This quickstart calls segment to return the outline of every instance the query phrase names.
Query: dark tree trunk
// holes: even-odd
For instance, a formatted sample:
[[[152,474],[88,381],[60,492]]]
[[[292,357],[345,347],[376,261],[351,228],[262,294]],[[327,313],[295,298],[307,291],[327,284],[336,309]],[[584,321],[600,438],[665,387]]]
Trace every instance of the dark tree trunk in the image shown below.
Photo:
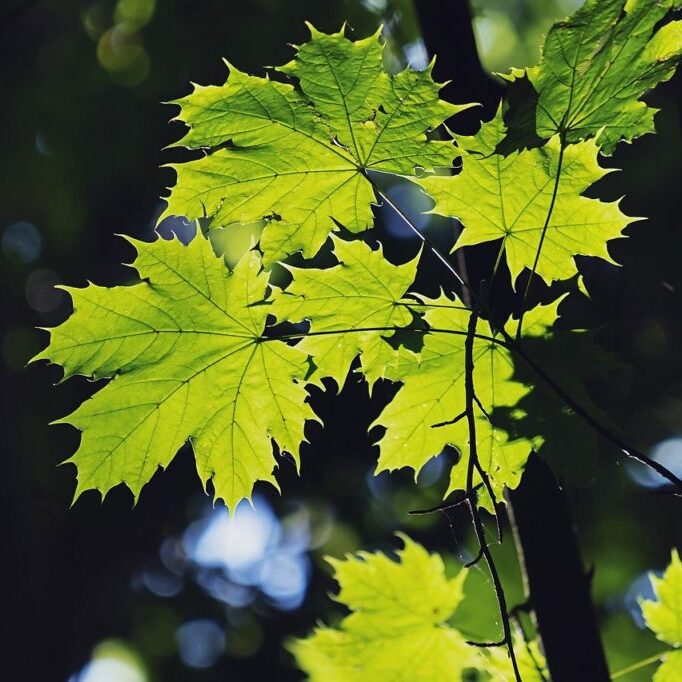
[[[476,130],[481,119],[487,120],[494,115],[500,100],[504,94],[504,86],[484,71],[479,60],[468,2],[464,0],[415,0],[416,14],[422,30],[422,35],[428,54],[437,56],[433,76],[438,82],[450,81],[441,92],[442,98],[453,103],[466,103],[475,102],[482,105],[482,109],[475,108],[457,115],[456,119],[458,131],[464,126]]]
[[[576,534],[572,521],[567,498],[547,464],[533,453],[529,459],[519,488],[509,492],[510,512],[514,534],[522,563],[526,590],[540,636],[553,682],[573,682],[578,679],[587,682],[606,682],[610,679],[591,596],[591,579],[584,569]]]
[[[548,466],[535,455],[530,456],[520,487],[508,496],[516,543],[521,562],[530,605],[533,609],[542,647],[547,659],[552,682],[605,682],[610,679],[590,592],[590,580],[583,567],[576,535],[565,495]],[[443,98],[453,102],[480,102],[484,111],[478,109],[457,116],[457,127],[475,128],[478,120],[492,117],[504,92],[504,87],[483,71],[479,60],[472,28],[470,9],[466,0],[414,0],[428,54],[436,55],[435,78],[440,81],[451,80],[443,92]]]

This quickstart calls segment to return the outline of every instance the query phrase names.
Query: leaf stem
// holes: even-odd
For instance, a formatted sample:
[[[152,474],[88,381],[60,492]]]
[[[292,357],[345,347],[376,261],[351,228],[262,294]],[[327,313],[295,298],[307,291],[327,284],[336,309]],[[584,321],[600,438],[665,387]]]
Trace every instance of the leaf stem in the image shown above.
[[[523,295],[522,304],[522,308],[518,323],[516,335],[518,340],[521,336],[523,320],[525,312],[525,304],[533,278],[535,275],[546,234],[553,213],[557,198],[563,165],[564,154],[566,147],[565,134],[562,129],[560,133],[560,148],[554,185],[551,199],[547,215],[542,230],[534,260]]]
[[[661,660],[669,651],[661,652],[619,670],[611,674],[611,679],[613,680],[627,675],[640,669],[653,664],[654,663]]]
[[[384,331],[388,332],[405,331],[424,334],[433,333],[448,334],[462,336],[467,336],[467,332],[462,330],[439,328],[422,328],[387,326],[378,326],[375,327],[346,328],[342,329],[330,330],[299,332],[274,336],[264,336],[258,337],[258,341],[266,342],[269,341],[280,341],[293,340],[303,338],[310,336],[321,336],[339,334],[361,333],[366,332],[380,332]],[[475,334],[475,338],[507,347],[507,342],[501,339],[482,334]]]
[[[436,257],[456,279],[462,287],[466,288],[472,295],[474,295],[469,285],[440,251],[412,222],[404,213],[386,194],[371,177],[367,171],[365,175],[377,194],[396,214],[431,251]]]

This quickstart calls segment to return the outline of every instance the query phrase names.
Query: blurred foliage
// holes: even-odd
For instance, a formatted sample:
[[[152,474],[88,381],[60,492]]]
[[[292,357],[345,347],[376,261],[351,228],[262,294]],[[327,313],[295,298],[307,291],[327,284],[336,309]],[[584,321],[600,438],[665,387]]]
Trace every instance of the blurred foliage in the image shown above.
[[[557,19],[570,15],[582,4],[582,0],[470,0],[473,13],[473,25],[480,57],[485,69],[494,72],[505,72],[511,67],[533,66],[539,59],[539,49],[549,28]]]

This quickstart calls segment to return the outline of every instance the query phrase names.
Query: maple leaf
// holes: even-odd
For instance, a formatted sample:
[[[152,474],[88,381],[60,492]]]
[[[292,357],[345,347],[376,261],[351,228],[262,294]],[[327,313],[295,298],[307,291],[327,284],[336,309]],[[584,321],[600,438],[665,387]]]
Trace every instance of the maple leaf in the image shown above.
[[[654,682],[675,682],[681,679],[682,671],[682,609],[682,562],[677,551],[673,550],[670,563],[663,576],[659,578],[652,574],[650,578],[656,595],[656,601],[642,600],[640,604],[646,625],[652,630],[658,639],[673,646],[675,650],[669,652],[664,655],[662,664],[657,670],[654,676]]]
[[[382,338],[391,335],[391,327],[406,327],[413,319],[407,302],[401,300],[415,278],[418,257],[403,265],[395,266],[386,260],[381,248],[374,250],[361,241],[348,242],[334,237],[334,254],[340,263],[332,268],[323,269],[287,267],[294,279],[285,291],[276,296],[271,311],[278,319],[296,322],[309,319],[312,334],[306,335],[297,347],[312,356],[317,369],[313,377],[331,377],[342,387],[352,362],[358,354],[361,358],[361,369],[370,384],[383,377],[397,358],[397,352]]]
[[[658,84],[671,78],[682,55],[682,21],[674,21],[661,25],[671,11],[682,6],[681,0],[589,0],[569,19],[556,23],[550,30],[545,41],[540,65],[526,70],[513,70],[509,78],[513,81],[527,75],[536,92],[535,121],[538,136],[548,138],[562,131],[569,144],[598,134],[598,143],[604,154],[611,154],[620,140],[630,141],[646,133],[655,132],[654,116],[657,111],[640,100],[643,95]]]
[[[417,181],[436,202],[433,212],[459,219],[465,227],[454,248],[501,239],[500,256],[504,253],[514,281],[524,268],[533,268],[538,249],[543,246],[534,272],[547,281],[571,278],[576,272],[575,255],[598,256],[612,262],[606,245],[609,240],[622,236],[621,232],[633,219],[622,214],[616,201],[609,203],[582,196],[583,192],[610,171],[601,167],[597,161],[598,145],[594,140],[568,146],[562,153],[560,139],[556,135],[543,148],[526,150],[504,156],[495,152],[507,132],[500,111],[473,136],[456,138],[463,155],[463,169],[457,176],[428,176]]]
[[[139,254],[133,264],[142,281],[132,286],[69,288],[75,312],[61,325],[51,330],[50,345],[34,359],[46,359],[63,367],[65,377],[80,373],[93,379],[111,378],[108,384],[62,421],[83,431],[80,447],[71,460],[78,468],[77,498],[85,489],[97,489],[103,493],[124,482],[136,496],[159,467],[166,468],[180,447],[189,440],[193,447],[198,473],[205,486],[211,479],[217,500],[222,498],[231,509],[250,494],[257,479],[275,484],[272,439],[298,461],[298,449],[304,438],[304,421],[314,418],[302,381],[307,369],[306,354],[279,341],[262,339],[268,305],[257,305],[265,299],[268,278],[255,251],[246,253],[231,273],[206,240],[197,235],[187,247],[177,241],[133,242]]]
[[[438,455],[448,446],[458,447],[462,456],[452,469],[450,483],[446,495],[455,490],[466,490],[469,432],[465,417],[466,400],[465,381],[465,340],[470,311],[444,296],[425,303],[428,309],[423,318],[433,330],[425,336],[423,349],[419,355],[403,349],[400,360],[388,378],[402,383],[402,387],[371,426],[382,426],[387,430],[378,442],[380,450],[377,472],[407,467],[414,469],[416,475],[431,457]],[[514,362],[510,351],[493,336],[480,332],[473,345],[474,379],[477,401],[476,414],[476,429],[478,460],[489,475],[496,498],[501,499],[504,487],[515,488],[518,484],[530,451],[543,442],[540,433],[532,437],[510,438],[507,432],[496,425],[493,416],[496,410],[507,408],[519,419],[526,415],[516,406],[529,390],[527,386],[514,380]],[[528,337],[546,334],[556,316],[557,302],[550,306],[538,307],[528,313],[523,334]],[[482,491],[480,497],[481,505],[491,509],[492,503],[487,493]],[[476,475],[475,484],[481,480]]]
[[[480,661],[479,650],[466,644],[464,636],[446,623],[463,599],[463,587],[467,572],[464,568],[453,578],[447,579],[442,558],[427,551],[404,535],[400,535],[405,547],[397,552],[398,561],[393,561],[384,555],[361,552],[342,561],[330,559],[341,589],[336,600],[353,610],[336,629],[320,627],[307,639],[295,641],[290,647],[300,665],[313,681],[336,682],[362,682],[410,680],[429,682],[433,680],[459,680],[464,669],[476,666]]]
[[[192,219],[212,215],[214,227],[268,220],[260,241],[266,264],[300,251],[306,258],[314,255],[339,223],[352,232],[361,232],[373,226],[372,204],[376,197],[367,171],[412,175],[419,169],[450,165],[455,153],[450,141],[429,140],[426,134],[465,106],[447,104],[438,98],[439,86],[431,79],[431,67],[421,72],[408,69],[391,76],[384,70],[379,33],[353,43],[340,32],[328,35],[311,28],[311,41],[297,48],[296,59],[275,71],[298,85],[248,75],[231,66],[227,82],[221,86],[196,86],[191,94],[174,102],[182,107],[178,118],[190,127],[180,144],[207,152],[202,158],[173,166],[178,176],[163,216],[182,215]]]

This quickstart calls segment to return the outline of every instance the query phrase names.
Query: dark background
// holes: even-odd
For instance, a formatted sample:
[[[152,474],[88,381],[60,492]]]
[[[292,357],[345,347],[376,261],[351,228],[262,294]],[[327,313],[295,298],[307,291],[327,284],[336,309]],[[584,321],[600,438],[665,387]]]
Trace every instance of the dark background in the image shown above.
[[[131,278],[121,264],[133,256],[117,232],[150,239],[173,173],[161,166],[175,157],[162,149],[182,135],[179,124],[167,124],[175,110],[159,103],[187,93],[190,80],[215,84],[225,79],[224,56],[244,71],[263,73],[262,65],[288,62],[292,44],[307,39],[304,19],[329,32],[347,19],[356,36],[366,36],[384,19],[397,64],[406,45],[413,60],[420,56],[419,29],[410,2],[243,0],[8,1],[0,8],[0,81],[3,85],[0,212],[2,317],[3,463],[1,481],[4,520],[2,625],[3,679],[96,682],[128,679],[89,665],[92,655],[127,667],[130,680],[243,680],[262,674],[281,680],[301,678],[281,643],[340,613],[326,595],[334,587],[322,557],[353,550],[395,547],[390,533],[402,528],[429,547],[463,559],[472,546],[466,515],[409,517],[406,511],[437,502],[446,482],[447,457],[440,456],[415,486],[409,473],[369,477],[377,454],[365,432],[392,391],[385,385],[369,400],[365,386],[352,377],[338,398],[333,388],[311,399],[326,428],[310,428],[311,446],[303,448],[301,479],[287,461],[279,469],[283,497],[267,486],[257,486],[264,509],[269,504],[286,527],[306,536],[296,559],[310,578],[300,607],[287,609],[264,590],[251,586],[246,597],[228,596],[235,575],[188,556],[186,527],[213,516],[186,450],[146,487],[136,508],[128,491],[116,488],[102,503],[97,493],[87,493],[70,509],[75,482],[73,466],[56,467],[78,446],[75,429],[47,424],[71,411],[95,387],[78,378],[53,388],[61,374],[55,366],[23,366],[48,338],[34,327],[56,325],[69,313],[68,300],[53,284],[119,284]],[[625,194],[624,212],[650,218],[627,229],[628,239],[612,243],[611,254],[622,267],[581,260],[593,301],[576,298],[568,322],[602,326],[597,339],[621,365],[593,387],[594,399],[628,440],[682,471],[682,231],[679,226],[682,153],[679,75],[648,98],[662,110],[657,119],[659,134],[625,146],[604,163],[626,169],[600,182],[599,195],[610,200]],[[578,443],[572,457],[554,462],[569,492],[586,562],[596,564],[594,590],[612,671],[664,648],[638,627],[637,595],[649,594],[645,573],[665,566],[671,547],[682,542],[679,503],[661,492],[660,482],[604,444],[595,451]],[[486,70],[533,63],[538,36],[576,2],[474,2],[476,36]],[[469,20],[430,26],[443,33],[450,49],[439,65],[454,82],[445,94],[454,101],[480,101],[486,106],[459,121],[463,133],[494,112],[499,85],[481,76]],[[461,615],[461,626],[481,638],[496,636],[495,606],[485,574],[476,570],[470,581],[471,607]],[[393,244],[390,257],[405,258],[418,248],[382,208],[376,237]],[[510,541],[497,552],[513,603],[522,599]],[[420,275],[425,282],[437,277],[437,265],[427,261]],[[427,226],[434,240],[444,240],[442,222]],[[650,679],[651,670],[624,679]],[[470,252],[468,264],[475,269],[478,255]]]

